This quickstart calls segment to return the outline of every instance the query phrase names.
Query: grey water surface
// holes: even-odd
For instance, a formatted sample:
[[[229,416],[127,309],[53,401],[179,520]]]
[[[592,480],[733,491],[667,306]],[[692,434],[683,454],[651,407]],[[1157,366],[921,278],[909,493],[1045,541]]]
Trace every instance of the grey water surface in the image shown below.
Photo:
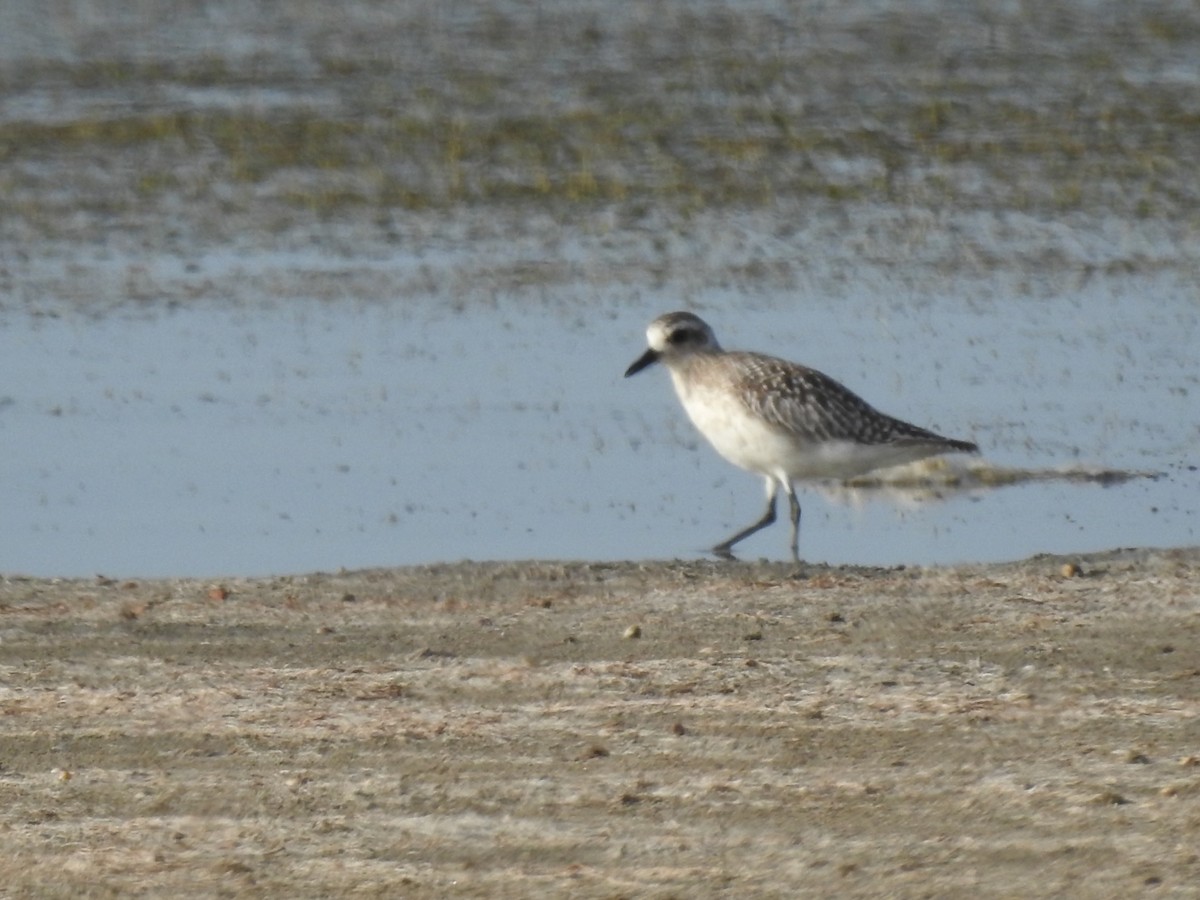
[[[1196,467],[1197,307],[1189,286],[1169,277],[1100,277],[1054,296],[1009,292],[908,296],[864,274],[833,297],[800,290],[758,292],[750,305],[738,290],[640,290],[633,299],[597,285],[576,286],[554,301],[515,292],[469,310],[449,312],[438,298],[332,304],[315,299],[207,305],[144,313],[9,315],[0,331],[3,389],[0,399],[0,570],[46,575],[186,575],[288,572],[464,559],[565,558],[604,560],[693,556],[760,513],[760,480],[727,465],[692,431],[660,370],[624,380],[621,372],[642,351],[644,325],[656,313],[685,305],[706,315],[726,345],[759,349],[803,361],[836,376],[886,411],[979,443],[988,464],[1042,471],[1096,467],[1159,474],[1106,487],[1049,480],[920,500],[890,492],[804,493],[803,556],[816,561],[880,564],[991,560],[1121,546],[1194,544],[1200,507]],[[254,283],[264,267],[295,268],[291,259],[216,260],[196,264],[216,277]],[[744,553],[779,558],[786,554],[787,529],[778,525],[747,542]],[[356,266],[355,260],[331,259],[327,270]]]

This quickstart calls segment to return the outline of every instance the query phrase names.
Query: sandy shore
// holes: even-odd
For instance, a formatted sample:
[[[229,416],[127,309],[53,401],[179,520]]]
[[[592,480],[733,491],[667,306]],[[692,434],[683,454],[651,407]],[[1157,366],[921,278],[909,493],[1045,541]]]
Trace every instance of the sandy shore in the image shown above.
[[[487,896],[491,897],[922,896],[1193,896],[1200,879],[1200,553],[1199,549],[1125,551],[1071,559],[1042,557],[1007,565],[885,570],[696,562],[649,564],[467,564],[218,582],[5,579],[0,583],[3,883],[11,896]]]

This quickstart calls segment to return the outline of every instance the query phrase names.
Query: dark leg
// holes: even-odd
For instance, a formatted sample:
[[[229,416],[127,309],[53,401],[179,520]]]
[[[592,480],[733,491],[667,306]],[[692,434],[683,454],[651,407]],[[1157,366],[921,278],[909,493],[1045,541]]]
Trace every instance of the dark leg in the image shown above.
[[[763,516],[757,521],[728,539],[712,548],[712,552],[719,557],[727,559],[733,559],[732,547],[741,540],[774,523],[776,519],[776,493],[773,482],[768,481],[768,489],[769,493],[767,507]],[[795,503],[794,496],[791,501]]]
[[[786,487],[788,494],[792,526],[791,550],[794,562],[799,563],[798,546],[801,512],[801,507],[795,494],[795,490],[790,483]]]

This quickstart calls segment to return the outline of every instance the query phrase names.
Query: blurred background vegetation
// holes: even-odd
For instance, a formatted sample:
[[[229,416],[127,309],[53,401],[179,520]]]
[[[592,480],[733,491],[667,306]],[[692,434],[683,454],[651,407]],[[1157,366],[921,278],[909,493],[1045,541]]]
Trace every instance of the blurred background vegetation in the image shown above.
[[[651,208],[678,217],[712,207],[794,210],[811,204],[884,203],[906,208],[1011,210],[1048,216],[1083,213],[1167,219],[1194,230],[1200,207],[1200,7],[1172,2],[922,3],[559,3],[193,2],[87,4],[10,0],[0,16],[0,235],[21,239],[85,236],[100,221],[154,237],[160,213],[192,239],[221,239],[229,229],[283,229],[307,219],[368,215],[386,230],[394,216],[414,212],[540,208],[561,219],[598,206],[635,219]]]

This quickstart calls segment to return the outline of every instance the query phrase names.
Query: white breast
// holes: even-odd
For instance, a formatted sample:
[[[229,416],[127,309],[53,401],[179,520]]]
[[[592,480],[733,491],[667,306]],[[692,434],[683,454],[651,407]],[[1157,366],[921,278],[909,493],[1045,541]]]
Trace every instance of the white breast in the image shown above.
[[[755,414],[727,384],[699,379],[686,379],[672,370],[672,379],[679,398],[690,419],[721,456],[731,463],[746,470],[783,481],[845,479],[883,467],[909,462],[931,455],[935,451],[932,447],[895,444],[865,444],[844,440],[811,441],[771,426]]]

